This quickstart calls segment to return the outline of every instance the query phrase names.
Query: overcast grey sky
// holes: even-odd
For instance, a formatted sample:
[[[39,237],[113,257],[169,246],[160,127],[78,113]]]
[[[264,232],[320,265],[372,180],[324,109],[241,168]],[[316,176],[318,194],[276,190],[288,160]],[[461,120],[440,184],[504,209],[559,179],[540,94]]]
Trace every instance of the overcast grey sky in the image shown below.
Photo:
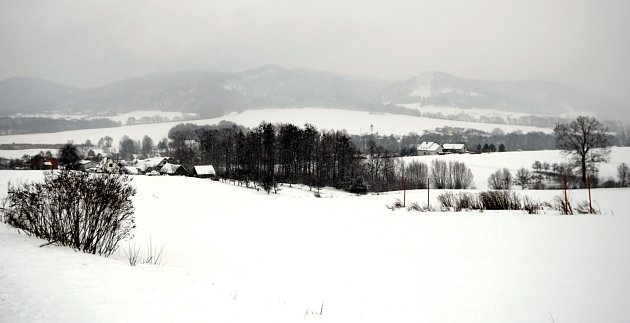
[[[239,71],[269,63],[295,68],[306,67],[389,80],[400,80],[424,71],[438,70],[469,78],[496,80],[541,80],[565,82],[600,92],[620,101],[630,102],[630,0],[489,0],[485,1],[419,0],[325,0],[217,1],[187,0],[167,1],[131,0],[1,0],[0,5],[0,79],[18,75],[41,77],[72,85],[92,86],[159,71],[197,68],[227,72]]]

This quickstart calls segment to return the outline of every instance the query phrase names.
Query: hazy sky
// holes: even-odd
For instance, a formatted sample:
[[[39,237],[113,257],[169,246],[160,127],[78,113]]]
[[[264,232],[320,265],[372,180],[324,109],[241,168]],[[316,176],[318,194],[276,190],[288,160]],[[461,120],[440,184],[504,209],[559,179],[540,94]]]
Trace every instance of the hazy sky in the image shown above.
[[[292,68],[306,67],[393,80],[403,79],[424,71],[438,70],[469,78],[496,80],[515,80],[520,79],[561,81],[597,91],[621,101],[630,102],[630,0],[489,0],[485,1],[415,0],[325,0],[217,1],[187,0],[167,1],[143,0],[0,0],[0,79],[18,75],[41,77],[72,85],[93,86],[159,71],[197,68],[228,72],[239,71],[270,63]]]

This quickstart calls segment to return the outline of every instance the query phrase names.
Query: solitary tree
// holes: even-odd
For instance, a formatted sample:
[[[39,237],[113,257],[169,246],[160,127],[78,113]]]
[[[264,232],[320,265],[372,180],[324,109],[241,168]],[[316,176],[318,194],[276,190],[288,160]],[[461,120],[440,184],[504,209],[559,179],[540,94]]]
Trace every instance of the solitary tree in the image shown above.
[[[145,135],[142,140],[142,146],[141,151],[142,149],[142,154],[148,157],[152,152],[154,148],[154,144],[152,138],[147,135]]]
[[[596,172],[598,163],[607,162],[609,157],[610,151],[607,147],[608,143],[607,133],[608,129],[596,119],[591,117],[581,116],[575,120],[568,124],[557,123],[554,129],[557,148],[563,149],[564,154],[571,157],[575,166],[580,169],[582,181],[585,182],[589,170]]]
[[[80,160],[79,154],[76,146],[71,143],[67,143],[62,146],[59,150],[59,158],[58,160],[60,165],[64,166],[67,169],[76,169],[78,165],[78,161]]]
[[[500,190],[509,190],[512,185],[512,180],[513,182],[512,176],[508,168],[504,168],[498,170],[492,174],[490,176],[488,180],[488,185],[491,189]]]
[[[622,187],[624,187],[628,185],[630,181],[630,167],[625,163],[621,163],[617,169],[618,171],[618,175],[621,188]]]
[[[530,171],[524,167],[517,170],[515,178],[515,183],[519,185],[524,189],[528,186],[530,182],[532,177]]]

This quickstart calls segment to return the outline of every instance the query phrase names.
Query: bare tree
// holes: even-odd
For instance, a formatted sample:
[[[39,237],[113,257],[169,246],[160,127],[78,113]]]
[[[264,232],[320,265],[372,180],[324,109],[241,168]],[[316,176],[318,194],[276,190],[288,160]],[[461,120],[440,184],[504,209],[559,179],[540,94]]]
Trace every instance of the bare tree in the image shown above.
[[[500,190],[509,189],[512,185],[512,176],[508,168],[504,168],[496,171],[495,173],[491,174],[488,180],[488,184],[491,189],[495,189]]]
[[[408,181],[408,187],[411,189],[422,189],[426,188],[427,184],[428,168],[426,164],[422,162],[416,160],[412,160],[409,164],[404,164],[403,175],[407,177]]]
[[[629,166],[625,163],[621,163],[617,169],[620,185],[622,187],[628,186],[630,182],[630,170]]]
[[[581,116],[575,120],[568,124],[556,124],[554,130],[556,141],[556,146],[564,151],[566,155],[571,157],[576,167],[580,169],[582,181],[585,183],[588,171],[597,172],[597,163],[608,162],[610,151],[608,148],[607,128],[597,120],[591,117]]]
[[[446,161],[434,159],[431,163],[431,180],[435,188],[439,189],[443,189],[447,187],[448,183],[450,180],[448,173],[448,166]]]
[[[458,189],[465,189],[469,188],[472,184],[473,179],[473,175],[470,169],[462,162],[454,161],[450,161],[448,165],[450,178],[449,188]]]
[[[142,140],[142,144],[141,148],[142,154],[148,157],[150,156],[154,148],[154,143],[152,138],[147,135],[145,135]]]
[[[515,176],[515,183],[519,185],[524,189],[528,186],[532,178],[531,173],[529,170],[523,167],[523,168],[518,169]]]

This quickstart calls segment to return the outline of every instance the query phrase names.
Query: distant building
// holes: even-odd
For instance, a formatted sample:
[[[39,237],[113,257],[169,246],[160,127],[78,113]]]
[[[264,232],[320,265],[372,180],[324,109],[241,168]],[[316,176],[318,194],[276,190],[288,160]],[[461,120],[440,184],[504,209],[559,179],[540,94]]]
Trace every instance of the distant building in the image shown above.
[[[172,175],[181,176],[189,176],[190,174],[186,168],[182,165],[167,163],[160,169],[160,174]]]
[[[197,177],[204,178],[211,178],[216,176],[215,168],[211,165],[197,165],[199,166],[194,166],[194,170],[196,174]]]
[[[467,152],[467,148],[465,144],[443,144],[442,146],[444,154],[445,153],[449,153],[456,154],[454,153],[461,154],[465,153]]]
[[[51,157],[44,157],[44,165],[45,169],[48,169],[53,170],[58,169],[58,162],[57,158]]]
[[[417,150],[417,154],[418,156],[429,155],[434,155],[441,154],[443,151],[442,146],[437,143],[433,142],[423,142],[416,148]]]
[[[138,168],[140,172],[144,174],[153,171],[159,172],[165,164],[169,163],[168,159],[164,157],[154,157],[141,160],[136,160],[133,165]]]
[[[78,166],[80,170],[85,171],[95,170],[98,165],[95,161],[90,160],[86,160],[84,159],[85,160],[81,160],[78,162]]]
[[[109,173],[121,173],[121,168],[117,162],[112,159],[108,157],[104,157],[101,161],[98,167],[102,172]]]

